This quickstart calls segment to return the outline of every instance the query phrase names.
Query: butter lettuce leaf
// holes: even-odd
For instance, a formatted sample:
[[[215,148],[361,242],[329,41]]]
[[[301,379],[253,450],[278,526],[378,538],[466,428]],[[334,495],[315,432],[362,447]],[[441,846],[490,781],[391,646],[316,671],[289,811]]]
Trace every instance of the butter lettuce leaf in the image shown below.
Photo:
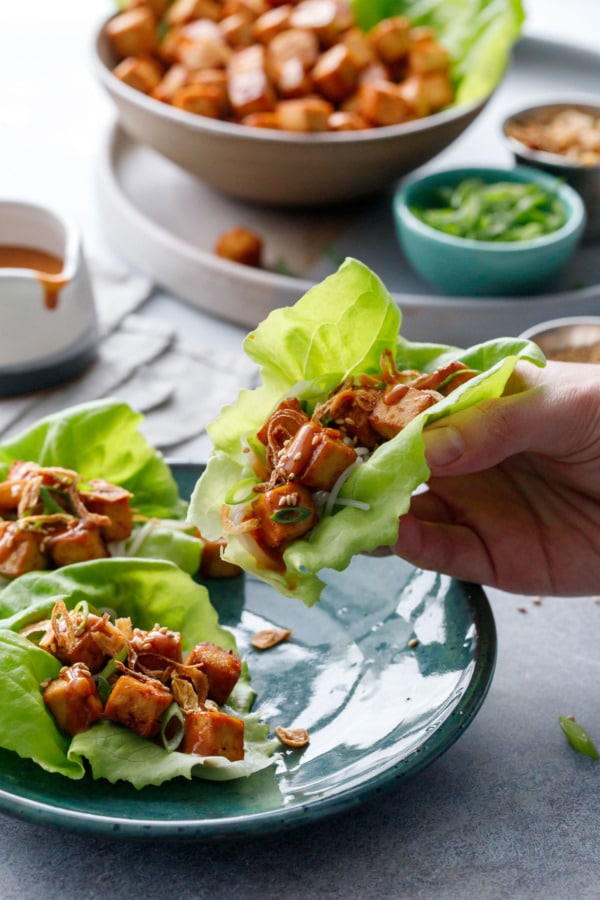
[[[235,764],[221,758],[204,759],[177,752],[171,753],[119,726],[104,720],[74,738],[62,733],[43,703],[40,683],[57,675],[62,664],[18,632],[23,627],[49,617],[56,601],[63,600],[69,610],[84,599],[93,610],[111,609],[118,617],[130,616],[134,626],[149,630],[156,623],[181,632],[184,651],[201,641],[210,641],[227,649],[236,650],[235,635],[221,626],[206,589],[172,563],[152,560],[115,559],[80,563],[51,572],[26,574],[8,585],[0,594],[0,746],[32,760],[46,770],[81,780],[90,767],[93,777],[128,781],[137,788],[159,784],[178,776],[229,779],[246,776],[271,765],[275,742],[268,738],[268,727],[250,709],[254,698],[246,666],[229,702],[230,712],[245,719],[245,759]]]
[[[162,518],[179,517],[185,514],[185,505],[179,497],[177,485],[167,464],[162,456],[146,439],[138,429],[144,416],[135,412],[124,402],[108,398],[71,407],[43,418],[29,428],[0,445],[0,479],[4,479],[12,462],[16,460],[32,461],[44,466],[58,466],[73,469],[84,479],[101,478],[119,485],[134,494],[136,508],[142,515]]]
[[[362,263],[348,258],[337,272],[309,290],[294,306],[273,311],[244,341],[245,352],[259,365],[262,384],[253,391],[241,392],[237,404],[224,408],[219,418],[208,427],[214,445],[206,469],[193,490],[188,517],[207,538],[219,538],[223,529],[221,512],[230,488],[249,475],[246,447],[282,399],[295,395],[312,407],[347,375],[378,371],[382,350],[390,349],[399,367],[431,372],[449,360],[459,359],[480,373],[415,418],[402,432],[382,445],[348,476],[340,494],[369,508],[336,507],[332,515],[324,516],[305,538],[293,542],[284,553],[285,572],[261,568],[240,537],[229,535],[225,558],[275,587],[282,595],[298,597],[310,606],[320,598],[324,583],[318,573],[327,569],[344,570],[353,556],[395,542],[399,517],[408,510],[411,494],[430,476],[424,457],[423,427],[448,414],[502,394],[517,361],[524,359],[543,366],[545,357],[532,342],[510,338],[489,341],[465,350],[441,345],[409,342],[400,335],[401,313],[382,281]]]
[[[522,0],[350,0],[357,22],[367,31],[383,18],[396,15],[404,15],[416,26],[429,26],[433,28],[438,39],[448,49],[452,61],[451,70],[456,92],[456,103],[468,103],[482,99],[491,93],[500,81],[509,62],[512,48],[519,37],[526,16]]]

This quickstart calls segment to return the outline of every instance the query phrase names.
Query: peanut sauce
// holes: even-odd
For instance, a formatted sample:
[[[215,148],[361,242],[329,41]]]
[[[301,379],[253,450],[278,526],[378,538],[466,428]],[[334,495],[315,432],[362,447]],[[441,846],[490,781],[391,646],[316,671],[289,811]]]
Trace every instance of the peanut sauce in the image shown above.
[[[45,251],[29,247],[0,245],[0,268],[12,268],[32,270],[44,290],[44,304],[48,310],[57,308],[59,294],[62,288],[68,283],[68,279],[62,276],[64,263],[61,258]]]

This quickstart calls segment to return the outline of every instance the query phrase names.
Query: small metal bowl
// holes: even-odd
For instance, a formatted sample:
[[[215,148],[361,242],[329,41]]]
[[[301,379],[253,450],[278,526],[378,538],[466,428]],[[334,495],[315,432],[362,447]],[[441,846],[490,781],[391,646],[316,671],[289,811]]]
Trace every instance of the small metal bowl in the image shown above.
[[[577,162],[566,156],[531,148],[510,134],[511,126],[521,126],[533,120],[542,123],[547,123],[558,113],[570,110],[591,115],[600,122],[600,104],[582,99],[575,101],[566,100],[558,102],[542,103],[519,109],[506,117],[502,126],[502,132],[509,148],[518,163],[538,168],[564,180],[580,194],[586,209],[587,223],[583,239],[592,239],[600,237],[600,165],[587,165]]]
[[[522,333],[519,337],[533,341],[538,345],[548,359],[564,361],[600,363],[600,316],[591,316],[587,317],[565,317],[540,323],[531,327]]]

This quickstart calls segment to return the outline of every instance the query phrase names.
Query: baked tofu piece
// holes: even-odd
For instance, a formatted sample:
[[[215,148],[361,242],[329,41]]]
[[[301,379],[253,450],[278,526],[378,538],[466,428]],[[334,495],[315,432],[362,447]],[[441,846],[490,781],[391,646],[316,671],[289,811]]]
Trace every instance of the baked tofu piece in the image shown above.
[[[317,38],[313,32],[295,28],[290,28],[276,35],[269,43],[267,56],[269,70],[277,71],[282,64],[291,59],[298,60],[306,71],[312,68],[317,62],[320,50]]]
[[[55,566],[60,567],[88,560],[105,558],[109,555],[98,527],[79,521],[75,526],[59,532],[46,539],[45,545]]]
[[[391,439],[419,414],[434,404],[440,399],[440,395],[435,391],[421,390],[408,386],[401,385],[405,389],[396,403],[386,402],[386,393],[382,396],[369,417],[370,424],[377,433],[387,440]]]
[[[265,545],[272,549],[276,549],[301,536],[316,524],[318,518],[310,490],[302,485],[288,482],[259,494],[252,505],[252,516],[258,520],[258,528]]]
[[[344,44],[336,44],[321,55],[312,72],[312,79],[315,86],[325,97],[333,102],[339,102],[351,94],[356,88],[359,71],[352,60],[351,53]]]
[[[408,57],[408,65],[410,73],[423,74],[439,71],[445,71],[448,69],[450,58],[448,50],[430,35],[426,32],[419,37],[413,37],[412,43]]]
[[[6,480],[0,483],[0,514],[16,512],[23,488],[24,482],[18,479],[12,479],[10,477]]]
[[[207,19],[216,22],[220,19],[221,13],[221,4],[216,0],[174,0],[167,12],[165,18],[167,24],[173,25],[184,24],[199,19]]]
[[[267,73],[265,50],[260,44],[237,51],[233,56],[227,68],[229,88],[229,99],[234,112],[239,118],[251,114],[272,111],[275,107],[276,98],[274,90]]]
[[[61,730],[71,735],[79,734],[89,729],[93,723],[103,716],[104,708],[92,675],[85,665],[78,663],[72,666],[62,668],[57,678],[51,681],[44,689],[42,695],[45,704],[52,714]]]
[[[209,642],[201,642],[192,649],[185,660],[186,665],[198,665],[208,679],[208,698],[219,705],[223,705],[228,699],[240,676],[241,670],[241,659],[234,651],[227,650]]]
[[[123,488],[101,479],[93,479],[86,483],[85,490],[80,490],[80,496],[86,508],[91,512],[106,517],[110,520],[110,524],[101,527],[101,533],[105,540],[114,541],[123,540],[131,536],[133,521],[131,502],[132,494]]]
[[[341,440],[338,433],[332,429],[324,428],[312,422],[301,427],[287,447],[285,458],[282,462],[282,468],[288,476],[292,475],[304,485],[317,490],[330,491],[339,477],[357,458],[356,451]]]
[[[286,4],[268,10],[255,19],[253,26],[253,33],[254,39],[264,44],[269,44],[276,35],[289,28],[290,16],[292,8],[291,4]]]
[[[215,252],[218,256],[245,265],[260,268],[262,264],[263,243],[261,238],[249,229],[237,226],[220,235],[215,245]]]
[[[96,673],[102,669],[109,658],[116,656],[126,645],[126,639],[121,630],[111,623],[107,615],[102,617],[90,613],[85,620],[81,632],[77,633],[78,624],[74,622],[75,633],[73,639],[69,639],[65,622],[60,617],[54,624],[58,631],[57,634],[51,626],[38,645],[55,656],[66,665],[83,664],[91,673]]]
[[[113,70],[113,75],[121,81],[134,89],[146,94],[150,94],[160,82],[162,75],[162,71],[158,63],[152,59],[145,57],[127,57],[118,64]]]
[[[164,15],[168,6],[167,0],[127,0],[123,5],[124,10],[132,9],[138,7],[146,7],[150,8],[156,18],[157,21]]]
[[[370,127],[369,123],[359,114],[350,110],[345,111],[341,110],[332,113],[329,118],[328,125],[330,131],[350,131],[363,130]]]
[[[49,563],[48,558],[42,549],[42,536],[34,532],[18,528],[15,522],[5,521],[0,521],[0,575],[9,579],[17,577],[29,571],[48,569]]]
[[[107,700],[104,713],[107,718],[130,729],[145,738],[153,738],[159,733],[163,715],[173,701],[170,691],[159,681],[152,679],[139,679],[129,675],[121,675],[117,680]]]
[[[139,6],[118,14],[111,19],[105,26],[105,34],[116,55],[121,59],[149,54],[155,49],[157,41],[157,32],[155,15],[148,6]]]
[[[411,48],[411,28],[409,20],[402,16],[394,16],[382,20],[369,31],[369,39],[379,59],[383,62],[389,64],[396,63],[406,57]]]
[[[291,17],[291,25],[296,28],[310,30],[315,33],[322,47],[328,47],[334,44],[339,38],[342,33],[354,25],[354,18],[349,4],[343,0],[302,0],[294,8]]]
[[[155,87],[151,91],[151,96],[156,99],[166,103],[172,103],[174,97],[178,90],[186,84],[188,79],[188,71],[182,64],[174,64],[169,67]]]
[[[174,94],[172,100],[173,106],[193,114],[215,119],[223,118],[224,108],[222,94],[218,88],[212,85],[195,83],[186,85],[178,89]]]
[[[211,756],[224,757],[233,762],[244,758],[244,725],[243,721],[219,711],[210,709],[199,709],[185,713],[185,732],[183,741],[179,748],[180,752],[206,757]]]
[[[242,572],[240,567],[221,558],[221,551],[226,545],[225,539],[217,540],[208,540],[201,536],[203,546],[200,567],[199,571],[201,576],[207,578],[227,578],[239,576]]]
[[[358,94],[357,112],[374,125],[381,126],[398,124],[407,120],[410,114],[408,106],[402,94],[398,85],[385,81],[369,81],[361,84]]]
[[[233,53],[232,48],[226,43],[217,23],[205,19],[201,19],[182,26],[175,48],[177,61],[192,71],[210,68],[225,67]]]
[[[145,668],[152,670],[164,670],[172,662],[182,662],[182,646],[180,633],[155,624],[154,629],[144,630],[134,627],[130,645],[131,649],[137,657],[137,661]]]
[[[307,133],[313,133],[327,131],[329,118],[334,110],[333,104],[323,98],[316,96],[312,97],[283,100],[276,105],[276,113],[281,128],[286,130]]]
[[[220,21],[220,28],[224,38],[229,45],[234,48],[245,47],[249,46],[254,42],[253,31],[253,21],[247,13],[240,12],[230,15]]]

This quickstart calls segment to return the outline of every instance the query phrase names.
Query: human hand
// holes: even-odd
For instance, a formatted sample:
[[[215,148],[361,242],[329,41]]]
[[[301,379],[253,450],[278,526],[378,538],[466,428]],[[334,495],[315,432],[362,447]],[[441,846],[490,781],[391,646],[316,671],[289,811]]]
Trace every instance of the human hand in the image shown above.
[[[427,460],[432,474],[426,491],[414,495],[409,513],[400,519],[398,539],[392,550],[419,567],[445,573],[458,578],[524,594],[579,595],[600,593],[600,365],[549,362],[544,370],[522,363],[511,380],[506,395],[439,421],[424,432]]]

